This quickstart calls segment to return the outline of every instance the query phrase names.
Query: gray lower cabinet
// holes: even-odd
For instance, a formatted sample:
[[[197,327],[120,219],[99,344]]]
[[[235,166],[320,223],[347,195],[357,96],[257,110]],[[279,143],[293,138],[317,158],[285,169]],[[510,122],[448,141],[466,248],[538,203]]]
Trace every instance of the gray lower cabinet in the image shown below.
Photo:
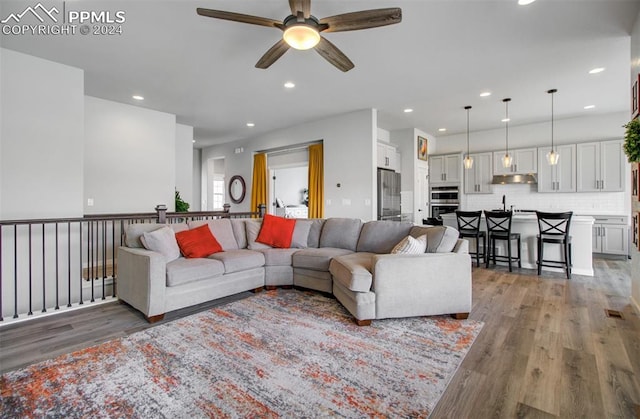
[[[627,216],[594,216],[595,220],[592,235],[592,252],[599,253],[617,255],[628,255],[629,249],[629,228]]]

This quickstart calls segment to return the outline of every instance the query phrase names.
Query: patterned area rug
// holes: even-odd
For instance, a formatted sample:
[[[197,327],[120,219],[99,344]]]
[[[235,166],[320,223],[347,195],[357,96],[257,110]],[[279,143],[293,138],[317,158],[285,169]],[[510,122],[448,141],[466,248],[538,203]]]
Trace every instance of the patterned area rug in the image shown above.
[[[3,375],[0,379],[1,401],[0,417],[84,417],[171,418],[379,416],[394,417],[425,417],[430,414],[482,327],[482,323],[470,320],[459,321],[445,316],[374,321],[370,327],[357,327],[348,312],[335,300],[315,293],[292,290],[277,290],[263,293],[122,338]]]

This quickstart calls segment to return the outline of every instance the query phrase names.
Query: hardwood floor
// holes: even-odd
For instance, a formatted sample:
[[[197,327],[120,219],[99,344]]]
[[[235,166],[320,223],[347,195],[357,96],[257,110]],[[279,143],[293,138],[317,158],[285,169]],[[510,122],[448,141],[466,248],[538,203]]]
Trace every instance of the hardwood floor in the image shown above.
[[[625,296],[630,295],[630,262],[625,260],[595,259],[594,263],[595,277],[575,276],[570,280],[563,279],[563,274],[546,272],[539,278],[533,270],[522,270],[510,274],[506,268],[500,267],[493,269],[473,268],[473,308],[469,318],[485,322],[485,326],[432,414],[433,418],[640,418],[640,316]],[[225,303],[252,295],[248,292],[208,304],[167,314],[163,321],[150,326],[140,313],[123,304],[112,303],[0,328],[0,371],[5,372],[68,352],[93,345]],[[605,309],[620,310],[624,319],[607,317]]]

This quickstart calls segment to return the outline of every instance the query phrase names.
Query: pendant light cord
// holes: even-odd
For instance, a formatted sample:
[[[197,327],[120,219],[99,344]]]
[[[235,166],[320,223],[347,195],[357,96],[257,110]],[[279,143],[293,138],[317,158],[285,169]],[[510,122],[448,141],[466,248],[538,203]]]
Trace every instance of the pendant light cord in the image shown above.
[[[465,108],[467,111],[467,156],[471,155],[470,154],[470,148],[469,143],[470,145],[469,136],[469,115],[470,109],[473,107],[469,106],[465,106]]]
[[[508,104],[511,99],[512,98],[506,98],[502,100],[505,104],[505,112],[506,132],[506,145],[505,156],[508,156],[508,137],[509,117]]]
[[[547,91],[547,93],[551,94],[551,140],[552,144],[551,151],[553,154],[554,150],[554,95],[557,91],[557,89],[552,89]]]

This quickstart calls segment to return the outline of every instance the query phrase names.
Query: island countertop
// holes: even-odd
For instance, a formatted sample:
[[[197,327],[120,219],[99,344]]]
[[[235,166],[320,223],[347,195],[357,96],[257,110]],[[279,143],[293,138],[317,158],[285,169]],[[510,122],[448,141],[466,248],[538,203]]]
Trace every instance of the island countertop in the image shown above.
[[[575,215],[571,218],[570,233],[572,240],[572,272],[579,275],[593,276],[592,253],[592,229],[595,217],[582,215]],[[514,213],[512,220],[512,232],[521,234],[522,268],[537,269],[537,236],[539,232],[537,217],[535,213]],[[547,245],[545,247],[545,259],[550,258],[561,261],[560,245]],[[443,224],[457,229],[456,213],[442,214]],[[506,241],[496,241],[496,255],[506,255]],[[475,240],[470,240],[470,251],[475,252]],[[481,225],[481,230],[487,231],[483,213]],[[562,270],[543,266],[543,270],[551,270],[560,271]],[[512,251],[515,255],[515,246]]]

